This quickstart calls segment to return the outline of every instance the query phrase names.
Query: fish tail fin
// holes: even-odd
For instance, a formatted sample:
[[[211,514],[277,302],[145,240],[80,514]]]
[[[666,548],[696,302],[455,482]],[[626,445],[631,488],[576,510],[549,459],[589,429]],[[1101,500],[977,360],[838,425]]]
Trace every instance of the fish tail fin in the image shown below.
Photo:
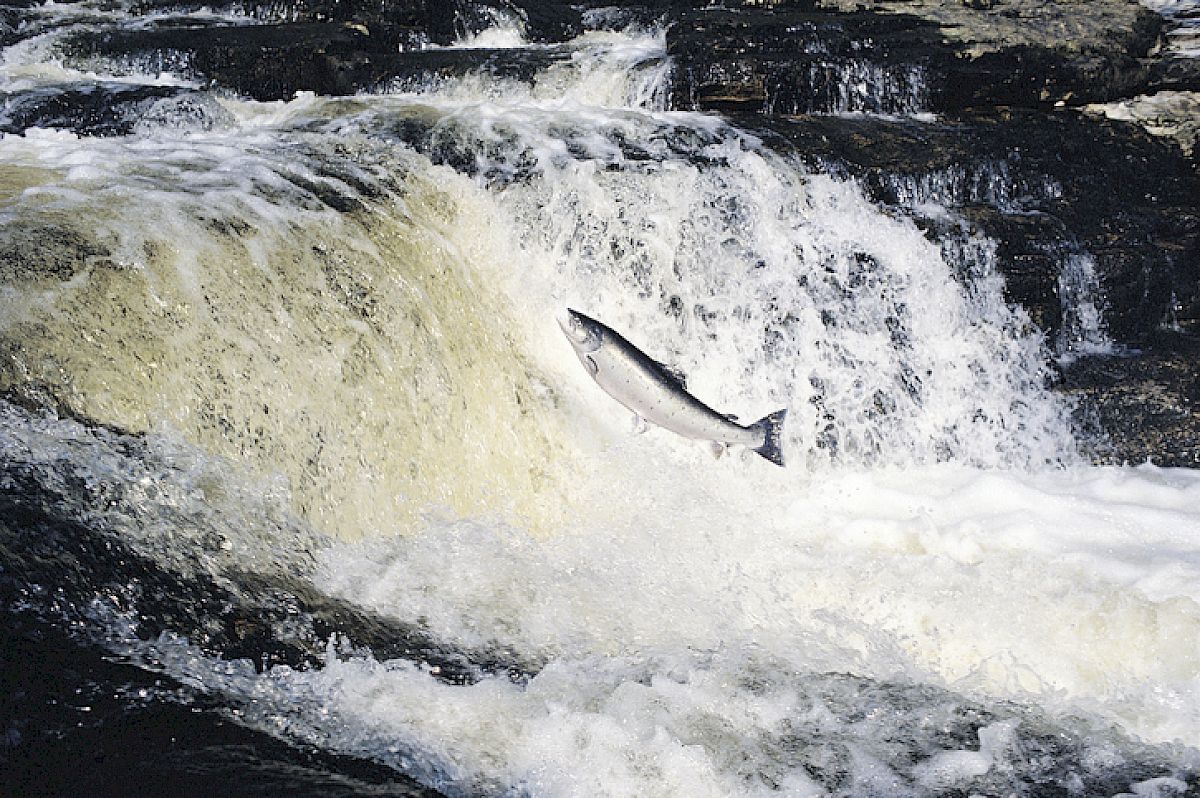
[[[754,449],[756,453],[780,467],[784,466],[782,447],[782,426],[787,413],[787,409],[781,409],[761,419],[752,426],[764,432],[764,442],[761,446]]]

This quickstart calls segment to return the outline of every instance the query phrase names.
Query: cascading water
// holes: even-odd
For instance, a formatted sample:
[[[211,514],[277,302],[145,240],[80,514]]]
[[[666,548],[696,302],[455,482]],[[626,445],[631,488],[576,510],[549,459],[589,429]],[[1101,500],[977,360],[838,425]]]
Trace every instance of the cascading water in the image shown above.
[[[661,35],[594,31],[527,83],[478,74],[376,95],[263,103],[189,94],[131,108],[133,134],[106,139],[35,128],[0,140],[0,339],[0,372],[6,591],[14,616],[50,618],[116,660],[184,686],[162,695],[296,745],[385,766],[450,795],[852,795],[1184,793],[1200,769],[1200,542],[1196,530],[1200,475],[1173,470],[1087,467],[1076,458],[1066,403],[1045,389],[1051,351],[1024,313],[1006,304],[986,244],[943,248],[904,214],[881,211],[854,183],[804,169],[718,117],[665,110],[667,61]],[[787,406],[786,470],[741,453],[714,461],[706,449],[656,429],[634,436],[627,413],[589,381],[554,322],[567,304],[599,318],[686,374],[696,397],[748,420]],[[5,77],[13,93],[97,80],[54,54],[57,31],[6,58]],[[83,575],[58,586],[46,541],[63,538]]]

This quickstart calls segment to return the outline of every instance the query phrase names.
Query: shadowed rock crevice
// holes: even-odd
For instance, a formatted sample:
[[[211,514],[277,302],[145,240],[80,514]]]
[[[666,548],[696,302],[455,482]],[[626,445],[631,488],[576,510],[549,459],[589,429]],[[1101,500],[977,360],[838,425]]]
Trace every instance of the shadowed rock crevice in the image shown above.
[[[4,743],[0,748],[0,782],[19,795],[226,795],[230,784],[237,783],[239,796],[333,796],[386,795],[407,798],[435,798],[439,795],[385,765],[287,742],[271,734],[240,725],[222,703],[160,672],[122,661],[101,646],[63,631],[50,620],[8,604],[0,615],[0,688],[5,696]]]

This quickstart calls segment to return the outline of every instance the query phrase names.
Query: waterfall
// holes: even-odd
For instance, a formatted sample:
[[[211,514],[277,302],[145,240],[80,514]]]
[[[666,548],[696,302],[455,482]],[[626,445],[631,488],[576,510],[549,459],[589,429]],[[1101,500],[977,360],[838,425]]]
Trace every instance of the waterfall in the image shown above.
[[[163,682],[137,700],[186,706],[320,759],[338,779],[381,768],[448,795],[927,795],[1058,790],[1078,794],[1186,790],[1195,780],[1200,724],[1195,646],[1200,620],[1195,514],[1200,478],[1182,470],[1086,466],[1077,455],[1068,402],[1048,388],[1054,360],[1105,347],[1097,276],[1087,254],[1062,241],[1062,333],[1052,339],[1006,297],[996,246],[944,206],[984,200],[1013,208],[1054,183],[1016,186],[1001,162],[893,183],[887,202],[718,116],[669,108],[671,63],[661,30],[591,30],[562,45],[529,44],[509,14],[503,32],[464,31],[454,50],[486,45],[539,54],[536,69],[388,82],[356,95],[259,102],[200,90],[188,63],[73,59],[58,48],[83,22],[60,19],[37,41],[8,48],[0,75],[25,111],[88,82],[162,89],[117,108],[109,136],[35,126],[0,139],[0,592],[20,622],[70,630],[70,644]],[[786,406],[784,470],[739,450],[722,457],[657,427],[635,435],[628,413],[588,378],[554,320],[569,305],[601,320],[683,374],[697,399],[747,420]],[[852,68],[823,112],[921,112],[923,74]]]

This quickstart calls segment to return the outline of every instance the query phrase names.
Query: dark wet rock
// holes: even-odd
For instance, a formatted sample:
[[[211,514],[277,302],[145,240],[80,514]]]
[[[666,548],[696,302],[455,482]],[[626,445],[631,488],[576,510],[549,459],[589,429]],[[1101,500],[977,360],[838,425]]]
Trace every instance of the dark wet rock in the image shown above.
[[[21,16],[18,10],[9,8],[0,8],[0,46],[7,46],[20,40],[19,29],[21,20]]]
[[[382,764],[299,745],[238,723],[218,701],[164,674],[122,661],[98,645],[73,635],[47,619],[6,603],[0,613],[0,695],[4,696],[4,712],[0,724],[0,790],[7,795],[36,796],[84,795],[105,798],[135,795],[306,797],[322,798],[385,795],[400,798],[435,798],[439,795]]]
[[[668,46],[679,62],[673,99],[682,107],[724,111],[736,107],[762,112],[787,114],[856,111],[888,113],[940,112],[999,105],[1046,107],[1061,103],[1076,105],[1125,97],[1148,87],[1154,73],[1144,57],[1158,41],[1162,20],[1133,4],[1112,3],[1111,19],[1095,8],[1086,13],[1075,4],[1044,21],[1045,10],[1067,4],[998,2],[992,7],[946,13],[947,4],[900,3],[847,5],[847,12],[813,11],[806,5],[783,4],[770,8],[703,9],[673,13]],[[1060,37],[1051,22],[1074,36]]]
[[[288,99],[301,90],[324,95],[347,95],[371,90],[422,85],[443,78],[483,71],[502,77],[526,78],[566,54],[553,50],[409,49],[420,44],[422,31],[395,25],[373,29],[349,23],[307,23],[200,28],[177,28],[142,32],[110,31],[77,35],[67,46],[71,60],[85,65],[95,57],[139,67],[160,65],[259,100]]]
[[[409,46],[448,45],[458,39],[504,23],[518,23],[530,41],[544,43],[562,42],[580,34],[584,29],[581,6],[569,3],[538,0],[234,0],[224,6],[253,19],[268,23],[350,23],[377,32],[393,28],[414,33],[407,41]],[[134,13],[193,11],[214,5],[200,0],[137,0],[132,9]]]
[[[25,2],[5,2],[0,8],[0,47],[6,47],[43,32],[50,26],[41,14],[33,7],[35,3]]]
[[[1200,174],[1200,91],[1164,90],[1110,103],[1090,105],[1084,108],[1083,112],[1138,124],[1149,134],[1173,140],[1191,160],[1194,169]],[[1190,84],[1200,87],[1200,80]],[[1200,68],[1200,59],[1195,62]]]
[[[582,34],[585,28],[585,22],[582,6],[568,3],[549,3],[542,0],[510,0],[499,5],[512,7],[522,21],[527,36],[531,41],[542,42],[561,42]]]
[[[945,0],[819,0],[823,9],[847,11],[868,10],[877,14],[914,16],[938,26],[947,41],[971,57],[1021,46],[1057,50],[1068,56],[1073,53],[1121,54],[1139,56],[1157,45],[1163,30],[1163,19],[1133,0],[986,0],[982,2],[956,2]],[[790,6],[786,0],[780,5]]]
[[[948,67],[931,103],[934,110],[943,111],[999,105],[1034,107],[1059,104],[1078,105],[1106,101],[1142,92],[1149,86],[1151,74],[1148,68],[1134,57],[1123,54],[1087,53],[1066,57],[1059,51],[1039,47],[1017,46],[971,58],[961,58]]]
[[[347,23],[374,31],[383,31],[391,28],[413,35],[409,42],[415,46],[426,44],[448,44],[462,33],[462,14],[464,3],[433,0],[235,0],[231,2],[214,4],[196,0],[135,0],[131,8],[133,14],[151,14],[190,13],[206,8],[215,7],[244,15],[251,20],[272,24]]]
[[[925,80],[934,59],[949,60],[949,50],[943,47],[937,27],[912,17],[885,18],[869,13],[833,14],[791,10],[704,9],[676,14],[668,34],[668,50],[677,62],[672,93],[675,107],[732,112],[744,110],[773,114],[796,114],[856,111],[887,113],[905,113],[927,110],[931,98]]]
[[[1200,59],[1182,58],[1172,58],[1156,62],[1150,67],[1150,79],[1148,89],[1154,92],[1168,90],[1200,92]]]
[[[1058,243],[1064,233],[1062,223],[1050,216],[1042,214],[1005,214],[988,207],[974,206],[962,210],[974,229],[985,230],[987,235],[997,241],[997,263],[1005,278],[1004,287],[1007,300],[1022,307],[1053,343],[1063,331],[1064,313],[1061,283],[1066,255]]]
[[[1088,452],[1094,461],[1112,463],[1135,463],[1150,462],[1160,466],[1200,467],[1200,337],[1166,331],[1156,336],[1152,348],[1122,355],[1097,355],[1082,358],[1065,367],[1058,389],[1076,400],[1078,420],[1082,428],[1099,430],[1102,434],[1089,439]]]
[[[0,132],[21,133],[31,127],[52,128],[70,130],[80,135],[109,136],[129,134],[145,119],[161,116],[166,107],[182,108],[181,97],[197,93],[175,87],[112,83],[82,83],[75,86],[58,85],[9,95],[3,98],[3,108],[0,112]],[[191,102],[198,108],[206,107],[205,100],[193,98]],[[204,127],[204,121],[197,119],[197,125]],[[164,100],[178,100],[173,103],[163,103]]]
[[[83,0],[67,0],[63,2],[45,3],[38,0],[0,0],[0,47],[4,47],[74,25],[96,25],[100,21],[96,6]],[[151,21],[146,21],[147,26],[155,24]]]

